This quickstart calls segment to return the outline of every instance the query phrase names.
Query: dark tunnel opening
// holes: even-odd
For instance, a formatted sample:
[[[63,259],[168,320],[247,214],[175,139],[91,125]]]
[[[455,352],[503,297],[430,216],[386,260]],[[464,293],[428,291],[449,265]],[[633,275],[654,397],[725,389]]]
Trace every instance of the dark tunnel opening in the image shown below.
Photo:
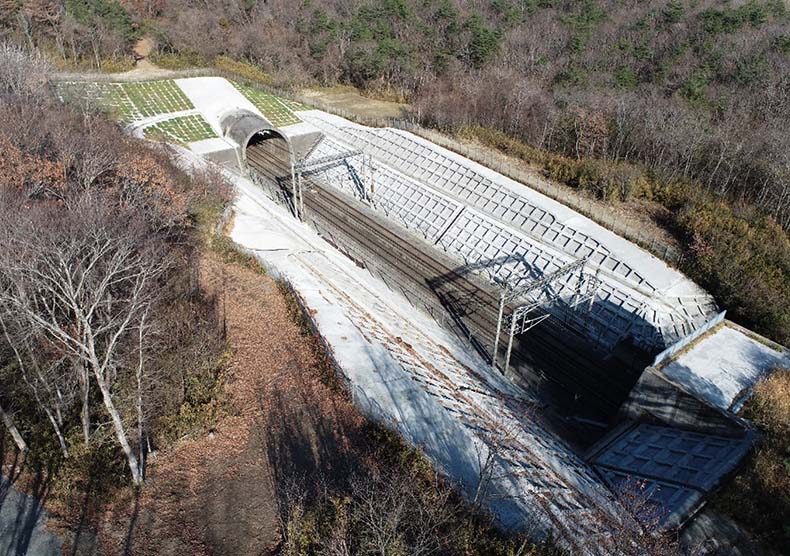
[[[245,158],[249,167],[262,177],[273,182],[278,183],[285,178],[290,179],[291,171],[291,157],[289,145],[283,135],[276,131],[270,129],[257,132],[249,139],[245,148]]]

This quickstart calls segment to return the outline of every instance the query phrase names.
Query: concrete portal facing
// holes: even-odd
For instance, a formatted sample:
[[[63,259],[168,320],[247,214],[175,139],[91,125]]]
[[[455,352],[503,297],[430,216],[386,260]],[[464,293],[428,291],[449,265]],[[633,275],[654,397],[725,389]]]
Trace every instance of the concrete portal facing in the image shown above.
[[[275,134],[284,139],[283,133],[279,131],[266,119],[262,116],[246,109],[239,108],[226,112],[220,116],[220,126],[223,136],[231,140],[239,146],[242,161],[246,161],[246,150],[251,139],[257,134]]]
[[[311,153],[323,136],[319,130],[308,124],[300,123],[281,128],[276,126],[266,118],[248,109],[239,108],[223,113],[220,117],[220,126],[223,136],[231,140],[240,147],[242,154],[242,159],[246,160],[246,151],[251,144],[259,144],[263,139],[272,138],[278,138],[284,140],[292,154],[293,162],[303,160]]]
[[[255,134],[272,134],[285,140],[290,154],[289,160],[302,160],[310,154],[322,137],[321,130],[304,122],[298,115],[305,107],[285,100],[253,87],[245,86],[217,77],[198,77],[175,80],[175,84],[181,89],[196,112],[202,116],[218,137],[214,140],[204,141],[195,148],[190,144],[190,148],[204,156],[242,173],[247,171],[247,148]]]

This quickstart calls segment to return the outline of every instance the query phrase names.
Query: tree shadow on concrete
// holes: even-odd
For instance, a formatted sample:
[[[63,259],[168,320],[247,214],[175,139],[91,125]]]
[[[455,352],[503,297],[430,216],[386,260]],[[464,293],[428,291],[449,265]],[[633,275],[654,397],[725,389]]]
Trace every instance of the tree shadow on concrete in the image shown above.
[[[13,484],[16,483],[25,468],[26,463],[26,459],[22,453],[14,446],[9,444],[7,435],[0,433],[0,463],[5,465],[2,475],[2,481],[0,481],[0,510],[7,494]]]
[[[130,518],[129,525],[124,543],[124,556],[131,556],[133,553],[132,549],[134,540],[134,534],[138,519],[140,510],[139,503],[140,493],[139,489],[135,489],[134,494],[133,512]]]
[[[27,554],[60,554],[60,540],[47,533],[38,534],[44,518],[44,509],[50,490],[50,480],[58,464],[53,460],[46,464],[36,463],[27,471],[31,476],[22,493],[11,488],[16,483],[25,466],[20,464],[20,470],[13,474],[12,478],[0,477],[0,512],[6,516],[0,522],[3,537],[0,547],[2,556],[23,556]]]

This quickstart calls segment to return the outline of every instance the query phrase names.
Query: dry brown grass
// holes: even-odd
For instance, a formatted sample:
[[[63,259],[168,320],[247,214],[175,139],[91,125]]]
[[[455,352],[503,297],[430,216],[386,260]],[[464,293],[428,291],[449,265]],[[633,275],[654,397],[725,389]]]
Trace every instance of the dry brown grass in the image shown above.
[[[782,369],[760,382],[754,389],[754,394],[743,411],[743,416],[753,421],[759,428],[763,436],[762,442],[744,468],[724,490],[715,502],[719,509],[747,527],[757,540],[783,554],[790,554],[790,370]]]
[[[782,369],[758,383],[754,389],[754,395],[749,408],[749,417],[771,436],[786,446],[790,445],[790,369]]]

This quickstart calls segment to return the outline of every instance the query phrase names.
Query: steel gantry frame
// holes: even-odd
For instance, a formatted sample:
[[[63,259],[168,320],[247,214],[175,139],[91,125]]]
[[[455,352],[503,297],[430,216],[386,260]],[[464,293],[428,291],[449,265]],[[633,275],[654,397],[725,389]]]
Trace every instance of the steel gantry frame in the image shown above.
[[[348,163],[348,159],[357,156],[362,156],[363,175],[358,186],[361,185],[360,197],[366,201],[371,201],[373,192],[373,182],[372,167],[370,156],[357,149],[334,154],[311,160],[292,164],[292,173],[295,216],[303,221],[304,211],[303,188],[302,180],[303,174],[320,172],[328,169],[340,163]]]
[[[591,309],[599,283],[598,277],[583,272],[588,258],[584,258],[572,262],[551,273],[530,281],[523,277],[514,283],[505,282],[501,292],[495,339],[492,351],[492,369],[496,370],[499,345],[503,324],[509,325],[508,344],[502,374],[508,373],[514,337],[528,331],[550,317],[550,312],[530,317],[531,313],[545,304],[559,297],[546,291],[552,284],[570,276],[578,271],[579,275],[575,285],[573,298],[568,305],[572,309],[589,300],[588,310]],[[509,316],[504,315],[506,305],[520,300]]]

